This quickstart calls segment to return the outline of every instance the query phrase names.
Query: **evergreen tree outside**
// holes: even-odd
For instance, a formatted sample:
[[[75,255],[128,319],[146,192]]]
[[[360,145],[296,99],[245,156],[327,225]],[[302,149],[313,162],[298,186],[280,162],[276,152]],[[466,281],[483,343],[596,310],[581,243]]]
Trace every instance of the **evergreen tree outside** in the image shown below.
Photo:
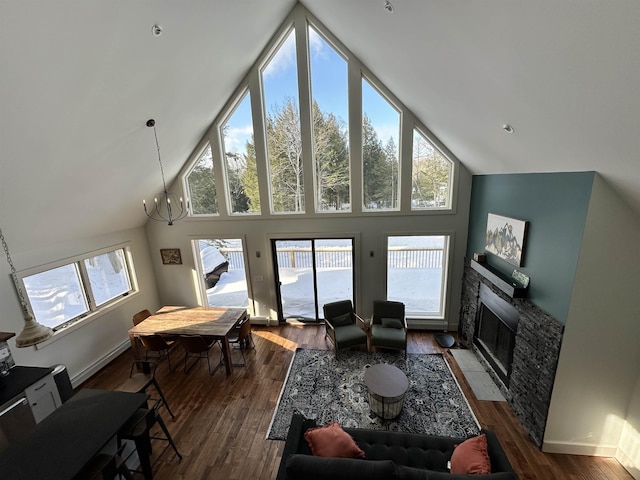
[[[294,98],[288,97],[282,107],[274,106],[266,120],[268,160],[271,189],[272,208],[274,212],[282,213],[293,212],[304,212],[304,193],[301,134],[299,112]]]
[[[245,157],[246,163],[246,169],[240,174],[245,195],[247,196],[248,202],[248,212],[254,213],[255,212],[259,213],[261,209],[257,171],[255,148],[252,136],[251,141],[246,141],[246,153]]]
[[[217,192],[216,191],[213,167],[213,161],[211,148],[208,144],[206,148],[190,173],[187,178],[192,214],[218,214]]]
[[[391,184],[392,176],[392,162],[388,161],[386,152],[381,141],[368,116],[364,113],[363,120],[363,143],[362,147],[363,153],[363,208],[371,210],[393,208],[392,201],[392,188]]]
[[[324,114],[314,100],[313,107],[313,124],[314,144],[315,178],[316,193],[315,198],[317,211],[350,210],[350,193],[349,180],[350,182],[348,140],[344,122],[331,113]]]
[[[452,163],[445,157],[422,135],[418,131],[414,130],[412,173],[412,209],[446,207],[450,206],[449,189],[452,172]]]

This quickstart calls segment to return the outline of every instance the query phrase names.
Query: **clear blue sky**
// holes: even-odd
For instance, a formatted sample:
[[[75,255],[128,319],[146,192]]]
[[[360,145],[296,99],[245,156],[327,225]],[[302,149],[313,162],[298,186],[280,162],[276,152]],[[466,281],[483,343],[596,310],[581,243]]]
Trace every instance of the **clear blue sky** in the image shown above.
[[[348,106],[347,79],[347,63],[324,39],[311,28],[310,41],[311,81],[313,98],[319,105],[323,112],[332,112],[347,125]],[[266,110],[270,113],[275,105],[282,106],[286,98],[293,97],[298,105],[297,87],[296,52],[294,37],[292,32],[264,70],[262,77]],[[399,114],[363,79],[363,111],[370,118],[379,138],[385,143],[392,136],[397,146],[399,137]],[[248,94],[228,122],[228,135],[225,146],[227,150],[244,151],[244,143],[252,135],[250,102]]]

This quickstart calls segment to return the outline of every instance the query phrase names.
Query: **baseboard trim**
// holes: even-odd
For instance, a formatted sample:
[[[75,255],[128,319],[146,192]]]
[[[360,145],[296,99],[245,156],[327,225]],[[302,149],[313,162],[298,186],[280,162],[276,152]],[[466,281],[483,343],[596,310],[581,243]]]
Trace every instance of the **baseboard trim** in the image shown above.
[[[415,330],[429,330],[448,331],[449,327],[446,320],[438,319],[415,319],[407,318],[407,328]]]
[[[640,466],[622,450],[623,449],[618,448],[617,453],[615,457],[622,466],[631,474],[634,479],[639,480],[640,478]]]
[[[608,445],[582,444],[575,443],[555,442],[548,442],[544,441],[542,447],[542,451],[546,453],[581,455],[594,456],[615,457],[618,450],[618,446]]]
[[[75,375],[70,379],[73,387],[76,388],[87,380],[128,349],[131,345],[129,340],[127,339],[111,351]]]
[[[277,323],[277,319],[274,324],[272,321],[269,317],[259,316],[251,316],[251,323],[256,325],[260,325],[271,326],[272,324],[276,325]]]

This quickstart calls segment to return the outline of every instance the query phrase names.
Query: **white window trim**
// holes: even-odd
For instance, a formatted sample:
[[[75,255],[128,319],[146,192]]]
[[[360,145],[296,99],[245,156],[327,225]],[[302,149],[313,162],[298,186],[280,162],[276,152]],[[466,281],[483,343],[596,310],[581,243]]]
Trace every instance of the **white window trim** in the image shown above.
[[[87,285],[85,295],[91,295],[87,298],[90,311],[74,320],[70,324],[55,331],[51,338],[37,345],[36,349],[44,348],[52,343],[103,316],[107,313],[121,306],[139,293],[138,284],[134,266],[130,243],[127,242],[106,247],[83,254],[70,257],[46,264],[37,266],[22,270],[16,273],[17,278],[24,293],[29,309],[33,311],[30,300],[27,294],[23,279],[29,276],[45,272],[65,265],[80,264],[85,260],[93,257],[120,249],[124,251],[126,266],[131,286],[130,290],[108,301],[99,307],[96,307],[90,285]],[[81,278],[86,282],[83,272],[81,268]]]

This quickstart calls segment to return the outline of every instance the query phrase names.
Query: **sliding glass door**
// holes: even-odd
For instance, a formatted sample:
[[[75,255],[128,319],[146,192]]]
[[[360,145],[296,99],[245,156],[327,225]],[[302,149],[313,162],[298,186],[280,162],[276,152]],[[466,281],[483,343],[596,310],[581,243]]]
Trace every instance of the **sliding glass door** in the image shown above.
[[[354,283],[353,268],[354,251],[352,238],[294,239],[272,240],[272,246],[278,296],[278,311],[279,321],[295,320],[303,322],[317,322],[323,319],[322,307],[326,303],[347,299],[354,300]]]

